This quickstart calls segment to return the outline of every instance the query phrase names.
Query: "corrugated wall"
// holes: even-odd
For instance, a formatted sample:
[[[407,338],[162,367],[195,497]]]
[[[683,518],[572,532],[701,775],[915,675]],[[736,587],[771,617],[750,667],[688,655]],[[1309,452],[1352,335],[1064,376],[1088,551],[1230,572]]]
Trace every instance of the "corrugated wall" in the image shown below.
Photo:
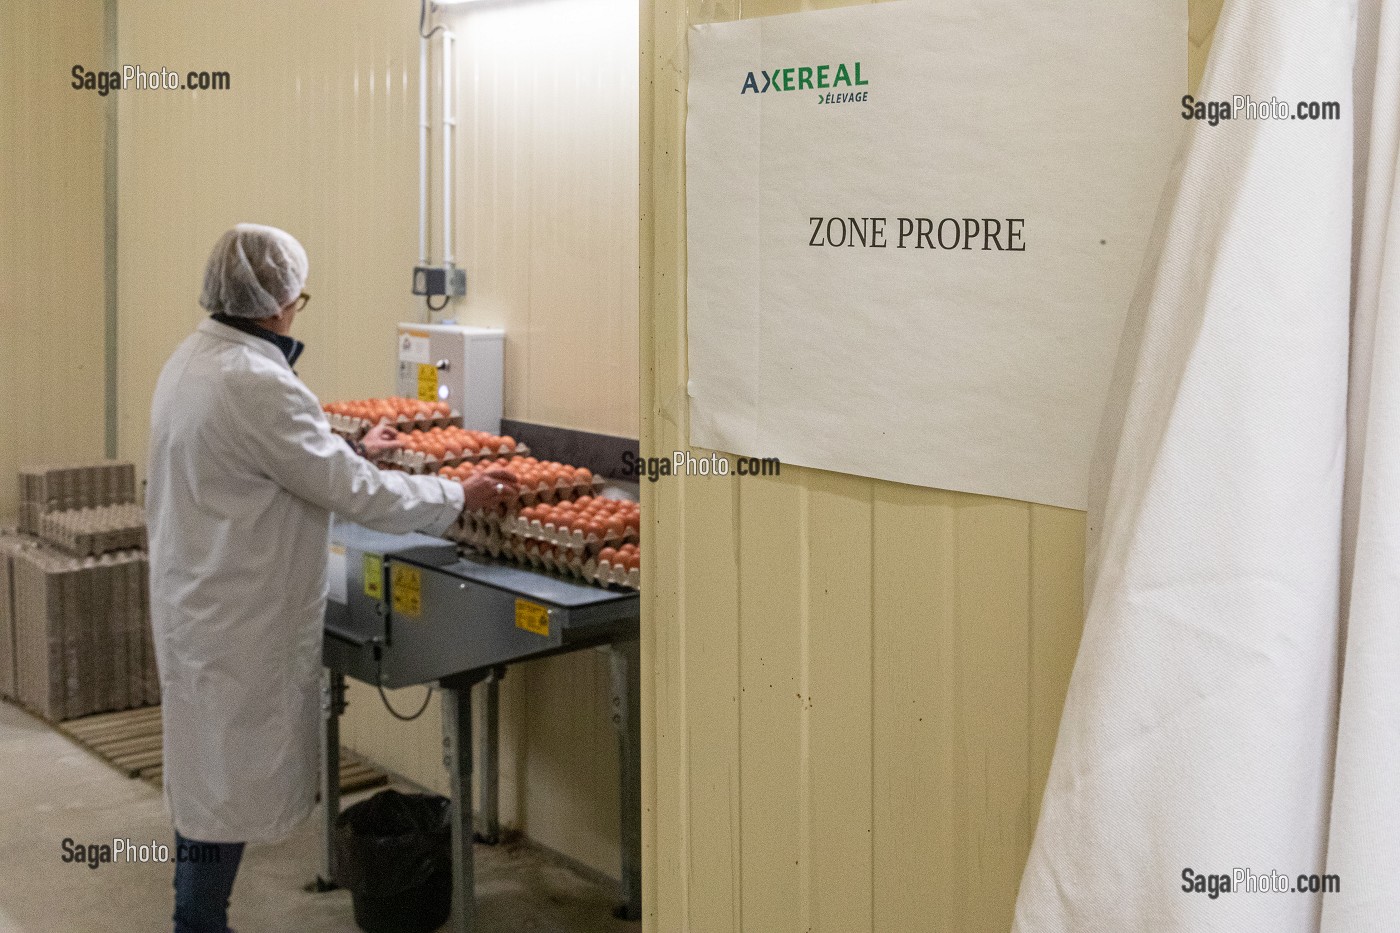
[[[103,62],[103,0],[57,4],[28,0],[11,0],[0,5],[0,328],[0,525],[13,524],[17,513],[16,469],[27,463],[96,459],[103,454],[104,382],[104,125],[109,98],[71,88],[73,65],[98,70]]]
[[[989,933],[1008,930],[1082,625],[1083,513],[1005,500],[925,489],[789,467],[778,479],[669,479],[645,487],[644,641],[646,758],[644,762],[647,928],[652,931],[838,933]],[[684,139],[688,25],[842,4],[697,0],[686,5],[660,1],[643,5],[642,328],[643,446],[649,455],[666,455],[687,445]],[[1218,2],[1203,0],[1193,30],[1193,70],[1200,68]],[[1163,88],[1163,107],[1182,90]]]
[[[635,437],[638,431],[637,342],[637,8],[620,0],[553,0],[547,2],[459,8],[441,18],[457,35],[456,254],[469,276],[468,298],[458,315],[463,323],[506,328],[506,413],[512,418]],[[610,875],[618,872],[618,793],[615,734],[608,717],[609,673],[606,656],[590,651],[512,668],[502,686],[501,817],[543,843]],[[435,702],[422,722],[407,725],[392,720],[369,689],[352,685],[347,742],[403,772],[445,792],[439,713]],[[437,197],[430,199],[432,243],[441,240]],[[411,710],[414,691],[404,692],[395,705]],[[436,126],[441,107],[434,96],[432,119]]]
[[[204,259],[220,231],[243,219],[283,226],[301,238],[310,255],[312,304],[296,326],[310,346],[298,369],[312,389],[325,399],[384,395],[391,389],[394,322],[420,319],[423,305],[407,293],[417,252],[418,3],[414,0],[195,5],[168,0],[120,3],[120,59],[144,67],[230,71],[231,92],[126,92],[120,103],[121,454],[144,462],[150,394],[163,360],[204,314],[196,304]],[[621,0],[545,0],[456,11],[448,19],[459,34],[456,257],[469,274],[469,298],[458,312],[464,322],[507,327],[506,414],[511,417],[636,436],[636,335],[637,9]],[[604,871],[617,872],[616,742],[608,722],[607,665],[590,653],[512,670],[503,687],[503,815],[543,842]],[[344,735],[351,746],[418,782],[444,790],[438,706],[412,725],[392,721],[373,690],[353,684]],[[401,709],[413,710],[421,692],[410,689],[392,697]],[[431,198],[436,238],[440,193]]]

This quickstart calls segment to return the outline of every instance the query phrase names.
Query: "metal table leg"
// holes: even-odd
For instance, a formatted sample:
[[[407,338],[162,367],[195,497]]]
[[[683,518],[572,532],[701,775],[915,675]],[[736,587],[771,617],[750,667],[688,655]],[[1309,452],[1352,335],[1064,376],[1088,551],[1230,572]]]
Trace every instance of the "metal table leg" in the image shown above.
[[[622,902],[615,912],[620,919],[641,920],[641,750],[640,727],[640,662],[639,639],[612,644],[610,651],[612,720],[618,733],[621,799],[621,888]]]
[[[471,683],[459,683],[449,687],[444,683],[442,693],[442,711],[444,763],[448,771],[452,803],[453,915],[448,927],[454,933],[472,933],[475,927],[472,797]]]
[[[322,845],[320,871],[315,881],[309,886],[311,890],[324,892],[337,888],[334,841],[334,822],[340,811],[339,752],[340,748],[339,717],[344,712],[346,684],[344,675],[326,668],[323,673],[322,700],[321,760],[320,789],[322,820]]]
[[[499,840],[499,685],[505,674],[505,667],[497,667],[492,670],[485,682],[485,692],[484,729],[481,743],[479,768],[481,776],[480,810],[477,816],[476,840],[489,845],[496,845]]]

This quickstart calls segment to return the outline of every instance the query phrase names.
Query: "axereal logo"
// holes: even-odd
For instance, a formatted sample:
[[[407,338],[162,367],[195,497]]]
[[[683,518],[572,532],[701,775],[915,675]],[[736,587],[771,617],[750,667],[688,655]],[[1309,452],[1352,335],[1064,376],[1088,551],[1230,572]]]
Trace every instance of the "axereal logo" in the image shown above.
[[[855,88],[867,86],[869,82],[862,73],[862,63],[858,61],[849,64],[843,63],[788,67],[748,72],[741,88],[741,94],[761,94],[771,92],[820,91],[818,103],[822,105],[864,102],[868,99],[868,91],[856,91]],[[848,91],[835,90],[842,87],[852,89]]]

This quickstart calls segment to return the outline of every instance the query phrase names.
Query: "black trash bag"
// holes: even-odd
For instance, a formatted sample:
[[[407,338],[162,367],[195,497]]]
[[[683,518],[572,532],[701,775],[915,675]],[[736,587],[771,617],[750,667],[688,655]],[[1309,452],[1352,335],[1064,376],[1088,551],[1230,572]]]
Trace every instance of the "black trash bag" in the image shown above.
[[[351,892],[356,922],[367,933],[430,933],[445,923],[451,908],[451,801],[437,795],[405,794],[388,789],[341,812],[335,822],[336,873],[338,882]]]

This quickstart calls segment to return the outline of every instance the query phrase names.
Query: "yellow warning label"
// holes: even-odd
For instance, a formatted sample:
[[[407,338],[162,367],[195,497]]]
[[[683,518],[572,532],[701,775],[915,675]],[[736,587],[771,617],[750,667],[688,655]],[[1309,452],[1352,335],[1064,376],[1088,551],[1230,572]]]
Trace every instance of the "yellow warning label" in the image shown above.
[[[529,632],[545,637],[549,637],[549,612],[546,607],[518,598],[515,603],[515,623],[517,627]]]
[[[418,568],[395,563],[391,569],[391,586],[393,609],[396,613],[417,618],[421,613],[421,574]]]
[[[363,560],[363,578],[364,592],[367,597],[378,600],[383,598],[383,563],[381,555],[365,554]]]
[[[438,377],[436,367],[430,364],[418,364],[418,397],[420,401],[430,402],[437,401],[438,391]]]

